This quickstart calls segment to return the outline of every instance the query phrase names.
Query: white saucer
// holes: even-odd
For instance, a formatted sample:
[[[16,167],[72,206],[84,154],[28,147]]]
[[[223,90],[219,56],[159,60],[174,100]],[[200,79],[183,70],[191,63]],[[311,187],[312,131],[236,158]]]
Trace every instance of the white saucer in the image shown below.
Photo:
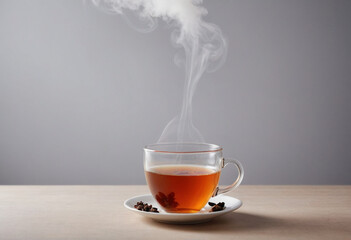
[[[211,207],[207,204],[199,213],[168,213],[163,210],[152,196],[151,194],[146,195],[136,196],[126,200],[123,205],[128,209],[134,212],[143,216],[148,217],[154,220],[161,222],[176,224],[192,224],[205,222],[209,221],[214,218],[228,213],[240,208],[242,204],[241,200],[228,196],[220,195],[210,199],[209,201],[216,203],[221,202],[225,202],[225,209],[220,211],[214,212],[210,212]],[[155,213],[142,211],[135,209],[134,206],[138,201],[142,201],[145,203],[152,204],[153,207],[157,207],[160,213]]]

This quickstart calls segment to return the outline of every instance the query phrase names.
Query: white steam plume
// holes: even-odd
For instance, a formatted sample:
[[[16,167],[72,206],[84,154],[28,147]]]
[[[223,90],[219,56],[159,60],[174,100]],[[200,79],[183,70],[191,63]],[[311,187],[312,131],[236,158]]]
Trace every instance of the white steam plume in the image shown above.
[[[202,5],[202,0],[92,0],[97,5],[102,6],[122,15],[126,10],[130,10],[138,14],[139,18],[147,24],[145,31],[151,31],[157,27],[157,19],[161,18],[176,27],[172,35],[172,40],[177,45],[182,46],[185,51],[185,69],[186,77],[182,108],[181,113],[168,124],[160,137],[159,142],[204,142],[203,138],[197,129],[194,127],[192,119],[192,102],[194,93],[198,82],[205,71],[214,71],[224,62],[227,49],[226,42],[218,26],[204,21],[203,16],[207,15],[207,11]]]

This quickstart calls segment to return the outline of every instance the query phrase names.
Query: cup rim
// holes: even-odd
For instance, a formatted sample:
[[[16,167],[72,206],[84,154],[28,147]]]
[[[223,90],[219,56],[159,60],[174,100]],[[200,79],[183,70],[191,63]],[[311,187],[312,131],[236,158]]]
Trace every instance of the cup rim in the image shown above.
[[[187,142],[183,143],[172,142],[168,143],[155,143],[147,145],[144,147],[144,151],[150,152],[174,154],[182,154],[201,153],[206,153],[219,152],[223,150],[223,148],[218,145],[209,143],[197,143]],[[158,150],[157,147],[168,146],[166,145],[172,146],[181,145],[194,145],[207,147],[210,150],[202,150],[186,151],[166,150]]]

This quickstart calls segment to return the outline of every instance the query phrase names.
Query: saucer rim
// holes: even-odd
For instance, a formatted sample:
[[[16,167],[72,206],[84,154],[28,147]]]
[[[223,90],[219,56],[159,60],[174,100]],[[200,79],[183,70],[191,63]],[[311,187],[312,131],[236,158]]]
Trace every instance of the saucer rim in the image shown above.
[[[236,207],[227,207],[224,209],[220,211],[212,212],[206,212],[186,213],[170,213],[166,212],[163,210],[165,212],[160,212],[158,213],[142,211],[138,210],[127,205],[127,202],[133,199],[137,198],[154,197],[150,194],[142,194],[144,195],[140,195],[134,196],[129,198],[124,201],[124,207],[130,210],[140,214],[151,215],[159,215],[176,216],[180,216],[178,217],[185,216],[195,216],[214,215],[220,215],[231,212],[240,208],[243,204],[243,202],[239,199],[230,196],[224,195],[218,195],[219,198],[220,197],[227,197],[232,198],[238,201],[239,205],[234,206]]]

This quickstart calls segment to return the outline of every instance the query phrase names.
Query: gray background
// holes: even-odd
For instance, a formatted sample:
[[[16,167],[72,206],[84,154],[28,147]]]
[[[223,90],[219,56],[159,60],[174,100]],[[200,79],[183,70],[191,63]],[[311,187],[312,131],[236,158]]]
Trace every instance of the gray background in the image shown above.
[[[106,14],[88,1],[74,0],[48,1],[32,0],[24,1],[0,0],[0,184],[145,184],[142,166],[142,147],[157,140],[166,124],[177,114],[180,108],[184,78],[183,70],[174,66],[173,57],[177,50],[172,47],[170,40],[171,29],[163,24],[153,33],[141,34],[131,28],[119,15]],[[194,121],[208,142],[222,145],[226,156],[234,156],[242,161],[246,172],[244,184],[351,184],[351,76],[351,1],[331,0],[272,0],[208,1],[203,2],[209,11],[208,20],[220,26],[229,42],[228,60],[219,71],[203,76],[194,98]],[[224,170],[222,183],[231,182],[233,168]]]

